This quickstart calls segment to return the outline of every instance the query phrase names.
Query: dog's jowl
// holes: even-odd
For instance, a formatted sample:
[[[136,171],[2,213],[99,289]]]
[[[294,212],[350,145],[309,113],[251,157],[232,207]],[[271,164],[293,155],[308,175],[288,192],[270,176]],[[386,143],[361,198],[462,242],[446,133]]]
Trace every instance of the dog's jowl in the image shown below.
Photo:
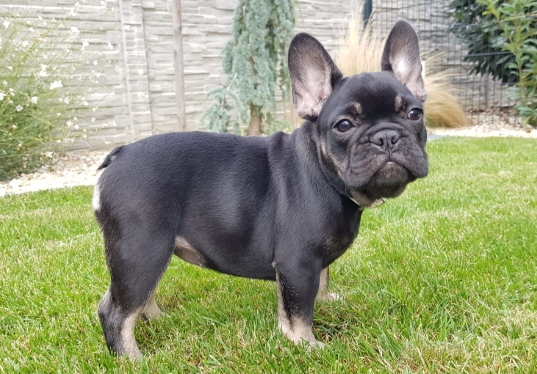
[[[98,309],[107,345],[116,353],[135,359],[141,356],[134,337],[135,324],[140,317],[155,318],[161,313],[155,301],[155,289],[174,254],[190,263],[232,275],[276,281],[278,326],[291,341],[322,347],[312,332],[314,301],[337,299],[336,295],[328,293],[328,266],[346,251],[357,235],[363,208],[373,207],[378,201],[400,195],[408,183],[427,175],[426,134],[423,119],[423,102],[426,97],[422,79],[417,36],[408,23],[401,21],[395,25],[387,39],[381,63],[382,72],[366,73],[344,78],[322,45],[309,34],[298,34],[291,43],[288,55],[294,105],[298,114],[307,121],[292,134],[276,133],[267,137],[243,137],[231,135],[197,132],[156,135],[112,151],[99,168],[105,168],[95,188],[93,203],[96,217],[102,229],[111,281]]]

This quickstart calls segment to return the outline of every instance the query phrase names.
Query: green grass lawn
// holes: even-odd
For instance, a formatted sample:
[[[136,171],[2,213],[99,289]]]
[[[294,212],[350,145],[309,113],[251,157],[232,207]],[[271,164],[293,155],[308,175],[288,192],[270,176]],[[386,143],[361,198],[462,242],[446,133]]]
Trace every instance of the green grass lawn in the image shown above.
[[[326,344],[326,349],[309,351],[286,340],[276,327],[276,293],[274,283],[232,277],[195,267],[174,257],[159,287],[157,301],[168,316],[153,322],[139,322],[135,334],[145,358],[136,365],[108,353],[95,310],[109,283],[100,233],[91,210],[91,187],[47,191],[0,198],[0,372],[175,372],[282,373],[403,372],[448,373],[537,372],[537,141],[517,139],[471,139],[453,138],[436,140],[428,145],[431,166],[429,177],[409,186],[404,195],[364,214],[360,235],[348,252],[331,266],[332,290],[343,296],[341,301],[316,305],[314,334]]]

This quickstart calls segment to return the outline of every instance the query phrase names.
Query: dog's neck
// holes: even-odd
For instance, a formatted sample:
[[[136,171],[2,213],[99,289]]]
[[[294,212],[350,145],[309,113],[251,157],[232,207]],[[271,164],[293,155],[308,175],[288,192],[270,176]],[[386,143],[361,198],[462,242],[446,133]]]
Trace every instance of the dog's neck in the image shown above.
[[[321,172],[330,186],[336,191],[338,195],[345,197],[354,203],[360,211],[367,209],[372,209],[381,205],[385,202],[386,198],[378,198],[370,206],[361,206],[352,196],[352,195],[346,186],[338,176],[335,168],[330,168],[330,160],[327,160],[322,154],[319,135],[316,128],[316,124],[310,121],[306,121],[296,132],[303,132],[302,136],[298,136],[304,141],[304,146],[312,152],[314,153]]]
[[[330,168],[330,160],[327,160],[322,154],[319,135],[316,128],[316,124],[310,121],[306,121],[296,132],[304,132],[300,137],[304,142],[304,144],[314,156],[317,164],[328,185],[332,187],[338,195],[349,199],[361,210],[365,209],[365,207],[360,206],[352,196],[342,180],[337,175],[335,168]]]

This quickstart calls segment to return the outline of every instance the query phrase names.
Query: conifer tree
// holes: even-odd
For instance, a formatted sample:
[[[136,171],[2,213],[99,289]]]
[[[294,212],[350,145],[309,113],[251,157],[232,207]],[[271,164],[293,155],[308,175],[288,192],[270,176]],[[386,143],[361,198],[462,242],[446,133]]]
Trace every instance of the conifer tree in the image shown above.
[[[284,99],[288,97],[289,85],[286,56],[288,46],[293,35],[294,23],[293,0],[240,0],[233,17],[232,38],[223,51],[223,69],[228,78],[226,84],[209,92],[206,96],[215,100],[207,109],[201,119],[202,124],[206,124],[212,131],[227,132],[230,127],[234,128],[235,133],[247,133],[253,135],[272,132],[285,126],[285,122],[276,119],[275,114],[276,105],[275,94],[276,87],[280,88]]]

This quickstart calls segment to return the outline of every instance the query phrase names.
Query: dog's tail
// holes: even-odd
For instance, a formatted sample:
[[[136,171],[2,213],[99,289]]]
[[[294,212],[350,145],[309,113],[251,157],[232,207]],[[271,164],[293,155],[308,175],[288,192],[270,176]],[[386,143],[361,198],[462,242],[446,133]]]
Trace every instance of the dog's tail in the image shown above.
[[[110,164],[122,150],[123,146],[119,146],[114,149],[107,155],[105,159],[102,163],[98,168],[97,170],[100,170],[105,168],[110,165]]]

